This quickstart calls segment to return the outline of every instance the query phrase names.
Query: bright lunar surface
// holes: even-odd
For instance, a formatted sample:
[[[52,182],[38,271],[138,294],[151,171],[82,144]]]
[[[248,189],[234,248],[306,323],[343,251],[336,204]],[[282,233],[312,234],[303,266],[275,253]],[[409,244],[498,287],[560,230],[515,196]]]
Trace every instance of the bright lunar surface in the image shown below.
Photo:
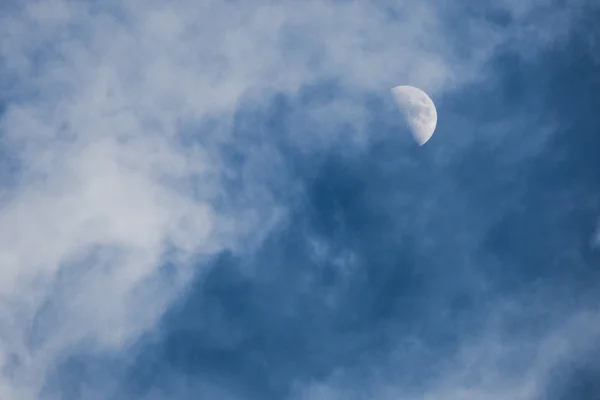
[[[425,144],[431,137],[436,129],[437,121],[437,112],[434,104],[430,97],[420,89],[410,86],[398,86],[390,89],[400,110],[403,114],[412,133],[419,145]]]

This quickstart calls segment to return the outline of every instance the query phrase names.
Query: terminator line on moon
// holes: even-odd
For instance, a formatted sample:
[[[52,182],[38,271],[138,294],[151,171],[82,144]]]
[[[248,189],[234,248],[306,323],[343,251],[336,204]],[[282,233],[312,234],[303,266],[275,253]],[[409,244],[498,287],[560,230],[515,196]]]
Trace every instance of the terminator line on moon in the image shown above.
[[[436,128],[437,122],[437,112],[434,104],[430,97],[424,92],[416,87],[408,86],[397,86],[391,89],[392,94],[400,110],[404,116],[416,142],[421,146],[425,144],[432,136]]]

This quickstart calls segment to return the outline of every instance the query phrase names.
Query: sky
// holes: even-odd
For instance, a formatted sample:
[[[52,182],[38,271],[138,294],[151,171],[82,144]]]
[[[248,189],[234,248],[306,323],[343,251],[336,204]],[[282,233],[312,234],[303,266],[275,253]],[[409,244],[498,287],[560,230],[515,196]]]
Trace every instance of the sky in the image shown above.
[[[600,7],[591,0],[404,1],[312,0],[297,2],[214,0],[139,1],[10,0],[0,3],[0,398],[15,400],[119,400],[124,399],[315,400],[592,400],[600,397],[600,95]],[[427,92],[437,105],[438,121],[435,135],[422,148],[415,143],[389,91],[396,85],[413,85]]]

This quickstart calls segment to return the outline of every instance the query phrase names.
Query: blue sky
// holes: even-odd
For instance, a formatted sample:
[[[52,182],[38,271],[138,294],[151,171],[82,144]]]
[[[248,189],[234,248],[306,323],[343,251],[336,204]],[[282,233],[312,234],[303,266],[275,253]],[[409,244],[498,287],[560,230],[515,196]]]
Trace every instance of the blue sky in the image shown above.
[[[410,1],[335,1],[279,2],[186,1],[78,2],[66,0],[2,3],[0,10],[0,399],[123,399],[324,400],[351,399],[501,400],[586,400],[600,397],[600,315],[597,310],[600,257],[600,97],[600,32],[594,22],[600,9],[587,1],[505,0],[492,2]],[[423,88],[436,103],[439,119],[435,136],[423,147],[416,146],[388,90],[401,83]]]

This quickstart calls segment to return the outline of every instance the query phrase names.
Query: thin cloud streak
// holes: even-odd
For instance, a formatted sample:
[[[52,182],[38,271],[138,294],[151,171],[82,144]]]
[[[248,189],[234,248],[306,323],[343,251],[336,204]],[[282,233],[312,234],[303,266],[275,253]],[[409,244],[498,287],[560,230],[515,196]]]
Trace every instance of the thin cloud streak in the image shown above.
[[[511,321],[510,313],[503,313],[498,306],[495,310],[499,315],[489,318],[497,323],[490,323],[485,331],[463,341],[457,352],[434,362],[442,367],[424,383],[418,377],[422,372],[418,364],[411,370],[394,371],[395,364],[401,364],[404,358],[414,356],[410,350],[417,342],[402,346],[390,356],[391,360],[380,360],[380,365],[367,366],[368,373],[356,378],[355,372],[340,370],[324,381],[298,384],[296,392],[289,398],[296,400],[307,400],[366,399],[370,398],[411,400],[416,399],[436,400],[440,399],[459,400],[497,400],[509,398],[523,400],[549,398],[553,399],[565,392],[564,384],[570,379],[560,372],[563,365],[570,365],[575,360],[586,354],[600,334],[597,312],[582,311],[539,336],[518,336],[501,333]],[[422,357],[427,349],[419,348]],[[521,308],[517,313],[526,313]]]

